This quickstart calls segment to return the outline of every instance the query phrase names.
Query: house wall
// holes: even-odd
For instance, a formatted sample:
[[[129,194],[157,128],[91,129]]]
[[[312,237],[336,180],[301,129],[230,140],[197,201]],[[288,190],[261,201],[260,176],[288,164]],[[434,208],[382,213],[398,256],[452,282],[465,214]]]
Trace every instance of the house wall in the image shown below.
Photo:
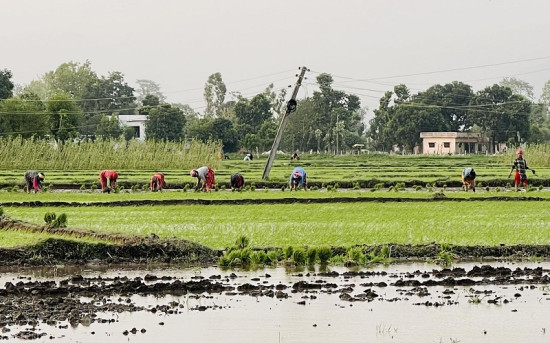
[[[138,137],[135,137],[139,140],[145,140],[145,123],[147,119],[147,115],[119,115],[119,120],[121,124],[121,125],[126,126],[133,127],[137,127]]]
[[[456,137],[423,137],[423,154],[437,154],[441,155],[448,154],[456,154]]]

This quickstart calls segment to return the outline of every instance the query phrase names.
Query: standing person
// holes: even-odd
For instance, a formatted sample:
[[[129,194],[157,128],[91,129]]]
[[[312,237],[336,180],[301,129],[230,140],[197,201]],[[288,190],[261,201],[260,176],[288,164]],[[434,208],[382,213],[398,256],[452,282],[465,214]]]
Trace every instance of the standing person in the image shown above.
[[[99,178],[102,192],[105,192],[110,193],[110,192],[115,190],[118,176],[118,172],[111,170],[104,170],[100,173]]]
[[[24,177],[26,185],[25,190],[26,192],[30,192],[33,190],[36,192],[40,192],[42,187],[41,184],[44,181],[45,177],[44,173],[38,172],[35,170],[28,170],[24,175]]]
[[[210,190],[214,189],[216,183],[215,182],[214,172],[211,168],[207,166],[202,167],[197,169],[190,170],[190,175],[193,177],[197,177],[197,184],[196,189],[206,190]]]
[[[290,177],[290,181],[289,182],[291,191],[292,189],[296,190],[298,186],[299,187],[304,187],[302,188],[307,189],[307,175],[305,171],[302,167],[298,167],[294,168]]]
[[[245,185],[244,177],[240,174],[238,173],[234,173],[236,174],[232,174],[231,177],[230,181],[232,190],[241,190]]]
[[[476,173],[474,169],[472,168],[466,168],[462,170],[461,180],[462,178],[463,187],[467,192],[470,187],[474,193],[475,191],[475,183]]]
[[[522,149],[518,149],[516,153],[518,157],[514,161],[509,174],[508,177],[512,176],[511,175],[512,171],[516,170],[515,175],[515,190],[518,191],[518,187],[521,182],[524,186],[525,190],[527,190],[528,181],[526,173],[526,169],[531,169],[533,174],[535,174],[535,170],[528,167],[526,161],[523,157]]]
[[[151,177],[150,184],[150,190],[154,192],[157,191],[162,191],[162,189],[166,187],[166,183],[164,179],[164,174],[159,172],[157,172]]]

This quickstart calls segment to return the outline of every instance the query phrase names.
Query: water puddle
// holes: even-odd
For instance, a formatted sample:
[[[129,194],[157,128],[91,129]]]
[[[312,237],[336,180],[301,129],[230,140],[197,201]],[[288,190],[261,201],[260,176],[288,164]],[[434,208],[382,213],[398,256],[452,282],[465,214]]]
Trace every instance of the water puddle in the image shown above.
[[[84,267],[61,266],[44,268],[4,268],[0,270],[1,302],[0,336],[13,341],[35,338],[39,341],[80,342],[151,342],[161,339],[167,342],[468,342],[545,342],[550,340],[550,323],[548,319],[550,262],[484,262],[480,263],[458,263],[447,269],[430,263],[385,265],[356,269],[341,267],[302,269],[268,268],[257,270],[221,270],[215,267],[199,268]]]

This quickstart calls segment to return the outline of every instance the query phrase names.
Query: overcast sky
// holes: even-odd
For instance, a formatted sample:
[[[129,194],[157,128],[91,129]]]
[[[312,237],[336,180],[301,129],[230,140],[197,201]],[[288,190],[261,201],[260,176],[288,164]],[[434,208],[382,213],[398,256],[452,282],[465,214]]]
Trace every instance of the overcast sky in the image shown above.
[[[220,71],[229,91],[238,91],[248,97],[260,93],[270,82],[281,88],[295,83],[299,66],[307,66],[311,71],[298,97],[311,96],[315,88],[315,77],[322,72],[331,73],[335,80],[334,88],[359,95],[363,104],[371,110],[377,107],[379,98],[396,84],[404,83],[415,93],[438,83],[461,81],[472,85],[475,90],[497,83],[504,77],[516,77],[533,85],[537,100],[545,83],[550,79],[550,1],[546,0],[419,0],[340,0],[279,0],[275,1],[253,0],[0,0],[0,68],[12,70],[14,84],[25,85],[65,62],[91,62],[94,72],[106,76],[109,71],[121,71],[130,85],[135,86],[138,79],[153,80],[159,84],[168,101],[188,104],[201,113],[204,109],[202,91],[209,75]]]

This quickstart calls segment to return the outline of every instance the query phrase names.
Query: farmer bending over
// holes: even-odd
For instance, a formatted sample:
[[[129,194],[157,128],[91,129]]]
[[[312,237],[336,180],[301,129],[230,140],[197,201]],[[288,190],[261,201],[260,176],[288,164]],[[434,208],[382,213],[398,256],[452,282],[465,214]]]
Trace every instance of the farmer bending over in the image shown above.
[[[211,168],[207,166],[202,167],[197,169],[190,170],[190,175],[193,177],[197,177],[197,184],[196,189],[206,190],[210,190],[214,189],[215,185],[215,181],[214,172]]]
[[[104,170],[100,173],[99,178],[102,192],[105,192],[110,193],[110,192],[115,190],[118,176],[118,172],[111,170]]]
[[[474,169],[472,168],[467,168],[463,169],[461,178],[462,178],[463,187],[467,192],[470,187],[475,193],[475,183],[476,173]]]
[[[241,174],[237,173],[233,174],[232,173],[230,181],[232,190],[240,190],[244,187],[245,183],[244,178]]]
[[[295,167],[297,168],[294,168],[290,177],[290,189],[292,189],[296,190],[298,186],[299,187],[303,187],[305,190],[307,187],[307,175],[304,169],[300,167]]]
[[[28,170],[24,175],[24,177],[26,185],[25,191],[30,193],[33,189],[36,193],[41,191],[41,182],[43,182],[45,178],[44,174],[40,172],[40,173],[35,170]]]
[[[522,149],[518,149],[516,153],[518,157],[514,161],[509,174],[508,177],[512,176],[511,175],[512,171],[516,170],[515,175],[515,190],[518,191],[518,187],[520,183],[523,183],[525,189],[527,190],[528,181],[526,173],[526,169],[531,169],[533,174],[535,174],[535,170],[528,167],[526,161],[523,157]]]
[[[166,183],[164,179],[164,174],[162,173],[156,173],[151,177],[150,186],[150,190],[154,192],[156,191],[160,191],[164,188],[166,187]]]

